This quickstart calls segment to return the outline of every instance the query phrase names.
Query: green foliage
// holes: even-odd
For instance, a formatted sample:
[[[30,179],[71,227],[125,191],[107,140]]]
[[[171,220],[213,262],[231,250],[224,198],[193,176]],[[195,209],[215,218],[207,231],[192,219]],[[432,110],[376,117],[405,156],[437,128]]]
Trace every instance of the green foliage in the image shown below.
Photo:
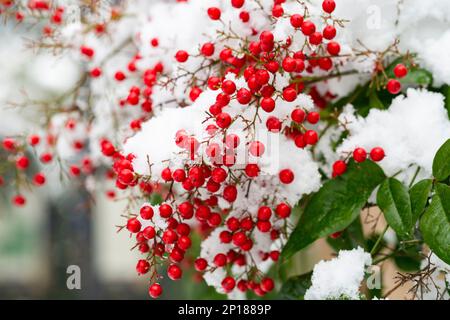
[[[427,208],[420,221],[420,228],[423,237],[426,243],[437,256],[450,265],[450,187],[446,185],[438,183],[435,187],[435,194],[432,199],[430,206]]]
[[[446,179],[450,176],[450,139],[448,139],[440,148],[435,156],[433,163],[433,175],[438,181],[442,181]]]
[[[289,278],[288,280],[284,282],[282,287],[279,292],[280,298],[284,299],[293,300],[304,299],[304,296],[307,290],[312,284],[311,282],[312,272],[310,272],[305,274]]]
[[[420,181],[411,187],[409,191],[410,201],[411,199],[412,221],[413,225],[416,223],[420,216],[423,212],[427,204],[429,195],[431,191],[434,182],[430,179],[426,179],[421,181]]]
[[[377,204],[383,212],[387,222],[395,231],[400,238],[410,238],[412,233],[413,224],[410,197],[407,189],[401,182],[394,178],[387,178],[381,185],[377,194]]]
[[[312,196],[304,211],[296,228],[289,239],[283,251],[282,255],[286,259],[313,242],[317,239],[347,228],[355,219],[359,215],[361,210],[364,206],[373,190],[385,179],[385,175],[380,167],[372,161],[366,161],[362,163],[357,163],[350,161],[347,172],[341,176],[326,182],[320,190]]]

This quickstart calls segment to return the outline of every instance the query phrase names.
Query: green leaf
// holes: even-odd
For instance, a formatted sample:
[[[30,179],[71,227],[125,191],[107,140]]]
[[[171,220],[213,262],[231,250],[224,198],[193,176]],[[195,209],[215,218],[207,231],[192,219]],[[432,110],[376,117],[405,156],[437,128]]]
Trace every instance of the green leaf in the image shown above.
[[[450,264],[450,187],[446,185],[438,183],[435,187],[435,194],[432,199],[430,205],[423,215],[420,221],[420,229],[425,242],[437,256],[448,264]]]
[[[401,182],[394,178],[387,178],[381,185],[377,194],[377,204],[383,212],[388,223],[401,238],[409,238],[413,227],[411,206],[409,194],[407,189]]]
[[[352,159],[348,166],[347,172],[341,176],[326,182],[318,192],[312,196],[294,231],[290,237],[283,251],[282,255],[286,259],[313,242],[319,238],[344,229],[350,225],[360,213],[372,192],[385,178],[385,176],[381,168],[373,162],[368,160],[362,163],[355,163]]]
[[[432,188],[433,183],[431,179],[427,179],[420,181],[410,188],[409,193],[411,202],[412,220],[413,225],[415,224],[424,210],[427,203],[428,198]]]
[[[294,300],[303,299],[305,294],[307,290],[312,284],[311,282],[312,272],[310,272],[305,274],[289,278],[286,282],[284,282],[281,289],[279,293],[281,298],[289,300]]]
[[[450,176],[450,139],[448,139],[439,149],[437,152],[433,161],[433,167],[432,165],[433,172],[433,176],[439,181],[440,181],[444,180]]]

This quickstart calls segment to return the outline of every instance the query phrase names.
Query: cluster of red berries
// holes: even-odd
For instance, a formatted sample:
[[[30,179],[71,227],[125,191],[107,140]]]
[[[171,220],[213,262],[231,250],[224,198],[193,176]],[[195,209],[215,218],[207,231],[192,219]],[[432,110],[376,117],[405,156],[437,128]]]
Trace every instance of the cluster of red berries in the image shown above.
[[[345,173],[347,169],[347,163],[343,160],[338,160],[333,164],[333,168],[332,175],[334,177],[341,175]],[[359,163],[364,162],[367,158],[367,153],[364,148],[358,147],[353,151],[352,156],[355,162]],[[374,147],[369,154],[371,160],[377,162],[382,161],[385,156],[384,150],[380,147]]]
[[[386,85],[387,90],[392,94],[398,94],[401,90],[402,87],[400,81],[396,79],[389,79]],[[403,78],[408,74],[408,70],[406,66],[403,64],[397,64],[394,68],[394,73],[395,77],[399,79]]]

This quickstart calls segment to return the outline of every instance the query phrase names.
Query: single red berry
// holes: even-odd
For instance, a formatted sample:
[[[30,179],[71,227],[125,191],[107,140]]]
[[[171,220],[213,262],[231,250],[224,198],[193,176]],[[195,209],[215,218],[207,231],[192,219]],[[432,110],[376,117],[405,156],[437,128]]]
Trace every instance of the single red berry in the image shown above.
[[[208,265],[206,260],[203,258],[197,258],[194,263],[195,269],[198,271],[204,271]]]
[[[377,162],[383,160],[385,156],[385,154],[384,150],[380,147],[376,147],[372,149],[370,153],[370,156],[372,160]]]
[[[179,280],[182,276],[182,272],[181,268],[178,265],[174,264],[170,264],[167,270],[168,277],[172,280]]]
[[[333,39],[336,35],[336,29],[335,27],[331,25],[327,25],[323,30],[322,34],[325,39],[329,40]]]
[[[333,165],[333,176],[337,176],[341,175],[346,172],[347,168],[347,164],[343,161],[341,160],[337,160]]]
[[[221,283],[223,288],[225,292],[229,292],[233,290],[235,286],[235,279],[233,277],[229,276],[228,276],[224,278]]]
[[[272,212],[270,208],[266,206],[262,206],[264,207],[260,207],[258,210],[257,216],[259,220],[265,221],[269,220],[272,214]]]
[[[15,195],[12,199],[12,203],[16,206],[20,207],[25,205],[26,203],[26,198],[24,196],[20,195]]]
[[[150,265],[148,261],[142,259],[140,260],[139,260],[136,266],[136,270],[139,276],[140,275],[145,274],[149,271],[150,267]]]
[[[327,45],[327,50],[330,55],[334,55],[334,56],[339,54],[341,49],[339,43],[338,43],[334,41],[330,41]]]
[[[289,102],[290,102],[294,101],[297,97],[297,93],[295,89],[290,87],[284,89],[282,94],[284,99],[285,100]]]
[[[229,127],[232,121],[231,117],[228,113],[222,112],[216,116],[216,122],[217,126],[223,129],[225,129]]]
[[[402,78],[406,76],[408,72],[408,70],[404,64],[397,64],[394,69],[394,73],[397,78]]]
[[[287,72],[291,72],[295,71],[297,67],[297,63],[296,59],[289,57],[285,57],[287,58],[283,59],[282,64],[283,69]]]
[[[294,122],[301,123],[305,120],[305,111],[304,113],[303,109],[297,108],[291,112],[291,117]]]
[[[37,135],[30,135],[28,139],[29,143],[31,146],[35,146],[39,144],[40,140],[40,137]]]
[[[316,28],[314,23],[308,20],[303,22],[301,26],[302,33],[307,36],[309,36],[313,34],[315,32]]]
[[[227,258],[225,254],[219,253],[214,258],[214,263],[217,267],[221,267],[225,266],[227,262]]]
[[[294,178],[294,173],[289,169],[284,169],[279,172],[279,177],[280,181],[284,184],[289,184],[293,182]]]
[[[207,11],[209,17],[213,20],[219,20],[221,16],[221,10],[219,8],[215,7],[209,7]]]
[[[237,99],[240,104],[244,105],[248,104],[251,100],[252,95],[250,91],[244,88],[242,88],[238,90],[237,95]]]
[[[25,156],[21,156],[16,159],[16,167],[21,170],[24,170],[28,168],[29,164],[29,159]]]
[[[260,284],[261,288],[264,292],[271,292],[274,288],[274,282],[271,278],[265,277],[267,278],[262,279]]]
[[[317,112],[311,112],[307,114],[306,120],[311,124],[316,124],[320,119],[320,114]]]
[[[124,73],[120,71],[117,71],[114,76],[117,81],[123,81],[126,77]]]
[[[215,47],[213,43],[204,43],[201,48],[201,52],[204,56],[208,57],[213,55],[215,50]]]
[[[274,39],[274,35],[269,31],[263,31],[260,35],[260,40],[262,43],[269,44],[273,43]]]
[[[246,0],[231,0],[231,3],[234,8],[240,8],[244,5],[245,1]]]
[[[281,4],[276,4],[272,9],[272,14],[275,18],[279,18],[279,17],[283,16],[284,12],[283,7],[282,8]]]
[[[140,231],[141,229],[141,224],[139,220],[135,218],[130,218],[127,222],[127,226],[126,226],[128,230],[132,233],[136,233]]]
[[[314,32],[309,36],[309,40],[310,44],[314,45],[318,45],[322,43],[323,38],[321,33],[319,32]]]
[[[250,145],[249,150],[250,154],[256,157],[259,157],[263,155],[265,151],[265,147],[263,143],[259,141],[254,141],[250,143]]]
[[[398,94],[401,90],[401,84],[398,80],[394,79],[390,79],[388,82],[386,87],[389,93],[394,94]]]
[[[298,14],[293,14],[290,18],[290,23],[294,28],[298,28],[302,27],[303,20],[304,20],[302,15]]]
[[[153,298],[158,298],[162,293],[162,287],[157,282],[149,287],[149,295]]]
[[[155,237],[156,233],[155,228],[152,226],[147,226],[142,232],[144,237],[148,240],[153,239]]]
[[[285,218],[289,217],[291,213],[291,209],[290,206],[285,203],[280,203],[276,208],[275,213],[281,218]]]
[[[327,13],[331,13],[335,10],[336,4],[334,0],[324,0],[322,4],[322,9]]]
[[[353,157],[356,162],[362,162],[366,160],[367,156],[367,152],[362,148],[356,148],[353,152]]]
[[[35,185],[40,186],[44,185],[46,181],[46,178],[44,174],[42,173],[38,173],[33,177],[33,181]]]
[[[318,138],[317,132],[316,132],[313,130],[307,130],[304,135],[304,137],[306,144],[311,145],[317,144]]]
[[[236,200],[237,196],[237,188],[234,186],[230,185],[225,187],[223,193],[223,197],[226,201],[230,202],[234,202]]]
[[[189,55],[186,51],[182,50],[178,50],[175,56],[175,58],[176,60],[181,63],[186,62],[188,59]]]
[[[247,164],[245,168],[245,172],[248,177],[253,178],[258,176],[260,171],[260,169],[258,165],[256,164]]]
[[[162,218],[168,218],[172,215],[173,211],[172,207],[168,204],[164,203],[160,205],[159,209],[159,213]]]
[[[264,111],[269,113],[273,111],[275,108],[275,103],[274,99],[273,99],[269,97],[267,98],[262,98],[260,102],[261,107]]]

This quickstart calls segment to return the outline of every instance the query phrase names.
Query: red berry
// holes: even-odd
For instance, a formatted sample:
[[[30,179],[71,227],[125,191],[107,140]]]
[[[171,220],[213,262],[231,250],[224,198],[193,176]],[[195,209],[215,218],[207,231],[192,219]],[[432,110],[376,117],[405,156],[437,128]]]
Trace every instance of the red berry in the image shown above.
[[[270,98],[262,98],[260,102],[261,107],[264,111],[269,113],[273,111],[275,108],[275,102],[272,98],[268,97]]]
[[[153,298],[158,298],[162,293],[162,288],[159,283],[154,283],[156,284],[151,285],[149,289],[149,295]]]
[[[21,170],[25,170],[29,165],[29,159],[25,156],[21,156],[16,159],[16,167]]]
[[[32,146],[36,146],[40,141],[40,137],[37,135],[32,135],[30,136],[29,136],[28,140],[30,145]]]
[[[251,100],[252,95],[250,91],[244,88],[242,88],[238,90],[237,95],[237,99],[240,104],[244,105],[248,104]]]
[[[222,84],[222,91],[227,94],[229,95],[233,94],[236,90],[236,86],[234,82],[230,80],[225,80]]]
[[[179,280],[182,276],[182,272],[181,268],[178,265],[172,264],[168,267],[167,271],[168,277],[172,280]]]
[[[309,36],[313,34],[315,32],[316,28],[314,23],[310,21],[304,21],[301,26],[302,32],[304,35]]]
[[[235,286],[235,279],[233,277],[227,276],[227,277],[223,279],[221,283],[223,288],[225,292],[229,292],[233,290]]]
[[[269,231],[271,228],[271,223],[269,221],[265,221],[259,220],[256,225],[259,231],[263,232],[264,233],[269,232]]]
[[[231,0],[231,3],[234,8],[240,8],[244,5],[245,1],[246,0]]]
[[[269,31],[263,31],[260,35],[260,40],[262,43],[269,44],[273,43],[274,39],[274,35]]]
[[[256,157],[259,157],[263,155],[265,151],[265,147],[263,143],[259,141],[254,141],[252,142],[251,143],[249,149],[250,154]]]
[[[343,161],[341,160],[337,160],[333,165],[333,176],[336,176],[341,175],[346,172],[347,168],[347,164]]]
[[[117,71],[114,76],[117,81],[123,81],[126,77],[124,73],[120,71]]]
[[[322,43],[323,38],[321,33],[319,32],[315,32],[309,36],[309,40],[310,44],[314,45],[318,45]]]
[[[221,12],[219,8],[215,7],[209,7],[207,11],[209,17],[213,20],[219,20],[221,16]]]
[[[383,160],[385,156],[384,150],[380,147],[376,147],[372,149],[370,153],[370,156],[372,160],[377,162]]]
[[[397,78],[402,78],[406,76],[408,72],[408,70],[405,65],[401,64],[397,64],[394,69],[394,73]]]
[[[172,181],[172,174],[170,168],[166,168],[161,171],[161,178],[165,181]]]
[[[279,177],[280,181],[284,184],[289,184],[293,182],[294,178],[294,173],[289,169],[284,169],[279,172]]]
[[[182,50],[178,50],[175,56],[175,58],[176,60],[181,63],[186,62],[188,59],[189,55],[186,51]]]
[[[296,59],[289,57],[287,57],[283,60],[282,65],[283,69],[287,72],[291,72],[295,71],[297,66],[297,62]]]
[[[229,202],[233,202],[236,200],[237,196],[237,188],[234,186],[228,185],[230,186],[225,187],[223,192],[223,196],[225,200]]]
[[[330,41],[327,45],[327,50],[330,55],[338,55],[340,52],[340,47],[339,43],[338,43],[334,41]]]
[[[318,140],[318,136],[316,132],[313,130],[307,130],[304,135],[304,137],[306,144],[311,145],[312,145],[316,144]]]
[[[159,213],[162,218],[169,218],[172,214],[173,211],[172,208],[169,204],[164,203],[160,205],[159,209]]]
[[[150,265],[148,261],[142,259],[140,260],[139,260],[136,266],[136,270],[139,276],[140,275],[145,274],[149,271],[150,267]]]
[[[155,237],[156,233],[155,228],[151,226],[147,226],[142,232],[144,237],[148,240],[153,239]]]
[[[141,229],[141,224],[139,220],[135,218],[130,218],[127,222],[127,226],[126,226],[128,230],[132,233],[136,233],[140,231]]]
[[[304,113],[303,109],[297,108],[298,109],[294,109],[291,114],[291,117],[294,122],[301,123],[305,120],[305,111]]]
[[[20,195],[15,195],[12,199],[12,203],[16,206],[20,207],[25,205],[26,203],[26,198],[24,196]]]
[[[204,271],[206,269],[207,265],[207,261],[205,259],[201,258],[197,258],[194,263],[195,269],[198,271]]]
[[[260,171],[259,166],[256,164],[247,164],[245,168],[245,172],[248,177],[253,178],[258,176]]]
[[[291,209],[290,206],[284,203],[280,203],[276,208],[275,213],[281,218],[285,218],[289,217],[291,213]]]
[[[306,118],[309,123],[312,124],[316,124],[320,119],[320,114],[317,112],[310,112],[309,114],[308,112],[307,118]]]
[[[331,13],[335,10],[336,4],[334,0],[324,0],[322,4],[322,9],[327,13]]]
[[[228,113],[222,112],[216,116],[216,120],[217,126],[223,129],[228,128],[230,125],[232,120],[230,115]]]
[[[290,23],[294,28],[298,28],[302,27],[303,20],[303,16],[302,16],[299,14],[293,14],[290,18]]]
[[[225,266],[227,262],[227,258],[225,254],[219,253],[214,258],[214,263],[217,267],[221,267]]]
[[[284,13],[283,7],[279,4],[276,4],[272,9],[272,15],[276,18],[277,18],[281,17]]]
[[[266,221],[270,219],[272,212],[270,208],[266,206],[262,206],[264,207],[260,207],[258,211],[257,216],[259,220]]]
[[[324,29],[322,33],[323,33],[323,37],[328,40],[329,40],[333,39],[336,35],[336,31],[335,27],[331,25],[327,25]]]
[[[398,94],[401,90],[401,84],[398,80],[392,79],[390,79],[387,84],[387,89],[389,93],[394,94]]]
[[[284,99],[285,100],[289,102],[290,102],[294,101],[297,97],[297,93],[295,89],[289,87],[284,89],[282,94]]]
[[[35,185],[40,186],[44,185],[46,181],[45,175],[42,173],[38,173],[33,177],[33,181]]]
[[[214,44],[212,43],[205,43],[201,48],[201,52],[203,55],[208,57],[213,55],[215,50]]]
[[[261,289],[265,292],[271,292],[274,288],[274,281],[270,278],[265,278],[261,280],[261,285],[260,283]]]
[[[361,162],[365,161],[367,157],[367,153],[366,153],[365,149],[361,148],[356,148],[353,152],[353,157],[356,162]]]

